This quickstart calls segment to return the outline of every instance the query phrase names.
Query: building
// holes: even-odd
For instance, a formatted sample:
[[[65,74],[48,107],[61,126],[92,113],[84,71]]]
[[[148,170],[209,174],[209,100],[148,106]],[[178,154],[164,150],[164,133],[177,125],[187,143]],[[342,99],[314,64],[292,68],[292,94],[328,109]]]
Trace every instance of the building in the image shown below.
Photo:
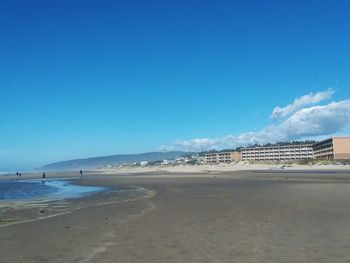
[[[236,151],[228,152],[217,152],[206,154],[204,158],[204,162],[210,164],[227,163],[236,162],[242,160],[246,161],[250,160],[263,161],[276,161],[297,160],[320,159],[350,159],[350,137],[333,137],[314,144],[293,144],[279,145],[263,146],[242,148],[240,153]]]
[[[259,161],[270,160],[295,160],[314,159],[314,153],[312,144],[293,144],[289,145],[277,145],[257,147],[249,147],[241,149],[242,153],[242,160],[255,160]]]
[[[334,137],[319,142],[313,145],[314,155],[316,159],[350,159],[350,137]]]
[[[211,164],[215,164],[218,163],[218,158],[217,153],[212,153],[208,154],[205,154],[205,163]]]
[[[206,154],[204,159],[205,161],[205,163],[213,164],[222,163],[227,163],[236,162],[241,160],[241,153],[236,151],[232,151],[234,152],[217,152]]]
[[[146,166],[148,163],[148,161],[141,161],[140,164],[142,166]]]
[[[242,157],[241,152],[237,151],[233,151],[235,152],[231,152],[231,155],[232,161],[238,162],[242,160]]]

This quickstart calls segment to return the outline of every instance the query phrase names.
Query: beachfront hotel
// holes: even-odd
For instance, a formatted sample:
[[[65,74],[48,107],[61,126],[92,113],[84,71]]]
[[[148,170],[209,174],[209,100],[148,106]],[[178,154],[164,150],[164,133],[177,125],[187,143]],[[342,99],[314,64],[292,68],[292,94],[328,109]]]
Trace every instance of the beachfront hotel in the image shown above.
[[[350,137],[334,137],[319,142],[313,145],[313,147],[315,159],[350,159]]]
[[[296,160],[319,159],[334,159],[338,160],[345,159],[350,159],[350,137],[334,137],[312,144],[301,144],[279,145],[251,147],[242,148],[241,152],[242,156],[242,160],[255,160],[259,161],[270,160]]]
[[[314,155],[313,148],[312,144],[293,144],[289,145],[277,145],[257,147],[252,147],[242,148],[241,152],[242,156],[242,160],[255,160],[259,161],[270,160],[295,160],[314,159]]]
[[[322,159],[334,159],[338,160],[345,159],[350,159],[350,137],[334,137],[312,144],[296,144],[276,145],[266,146],[246,147],[241,149],[241,152],[236,151],[216,152],[206,154],[204,159],[205,163],[210,164],[227,163],[236,162],[241,160],[246,161],[254,160],[255,161],[274,161],[297,160]]]
[[[205,163],[211,164],[226,163],[236,162],[241,160],[241,153],[236,151],[231,151],[233,152],[217,152],[206,154],[204,159]]]

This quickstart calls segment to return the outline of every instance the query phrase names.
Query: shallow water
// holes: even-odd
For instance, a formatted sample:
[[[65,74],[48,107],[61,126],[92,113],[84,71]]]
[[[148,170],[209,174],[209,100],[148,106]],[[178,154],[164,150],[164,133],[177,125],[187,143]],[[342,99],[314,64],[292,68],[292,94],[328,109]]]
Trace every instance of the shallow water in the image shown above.
[[[68,181],[60,180],[48,180],[44,182],[40,180],[17,180],[15,181],[0,181],[0,200],[22,200],[45,199],[58,199],[75,198],[84,196],[93,193],[100,192],[106,189],[103,187],[85,186],[75,185]]]

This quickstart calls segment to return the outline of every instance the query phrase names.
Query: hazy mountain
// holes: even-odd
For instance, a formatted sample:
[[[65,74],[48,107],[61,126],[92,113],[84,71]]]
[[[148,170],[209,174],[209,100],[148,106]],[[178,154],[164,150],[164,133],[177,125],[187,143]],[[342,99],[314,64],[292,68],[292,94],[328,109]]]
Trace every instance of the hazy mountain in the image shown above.
[[[179,157],[185,154],[189,154],[186,152],[172,151],[170,152],[152,152],[137,154],[124,154],[114,155],[108,156],[94,157],[83,159],[77,159],[58,162],[53,163],[42,166],[41,169],[50,170],[62,170],[81,169],[96,168],[102,166],[110,165],[131,164],[135,162],[146,161],[153,161]]]

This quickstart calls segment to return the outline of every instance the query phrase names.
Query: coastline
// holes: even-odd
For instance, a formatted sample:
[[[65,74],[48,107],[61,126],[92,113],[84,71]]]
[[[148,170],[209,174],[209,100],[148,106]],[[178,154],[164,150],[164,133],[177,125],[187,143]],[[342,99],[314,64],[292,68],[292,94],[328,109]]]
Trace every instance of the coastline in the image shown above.
[[[299,179],[314,179],[345,180],[350,178],[350,165],[337,165],[331,164],[324,165],[318,164],[312,165],[288,164],[267,164],[261,163],[255,164],[240,162],[237,163],[208,165],[206,164],[196,165],[156,166],[128,166],[105,168],[100,168],[84,170],[83,180],[80,179],[79,170],[57,171],[46,171],[47,180],[68,180],[74,184],[85,184],[87,179],[100,179],[112,177],[123,177],[130,178],[134,177],[155,178],[206,178],[217,177],[224,178],[224,177],[241,179],[262,178],[271,178],[276,179],[280,178]],[[14,174],[5,174],[0,177],[0,180],[22,180],[41,179],[42,172],[32,172],[24,173],[19,177]]]

